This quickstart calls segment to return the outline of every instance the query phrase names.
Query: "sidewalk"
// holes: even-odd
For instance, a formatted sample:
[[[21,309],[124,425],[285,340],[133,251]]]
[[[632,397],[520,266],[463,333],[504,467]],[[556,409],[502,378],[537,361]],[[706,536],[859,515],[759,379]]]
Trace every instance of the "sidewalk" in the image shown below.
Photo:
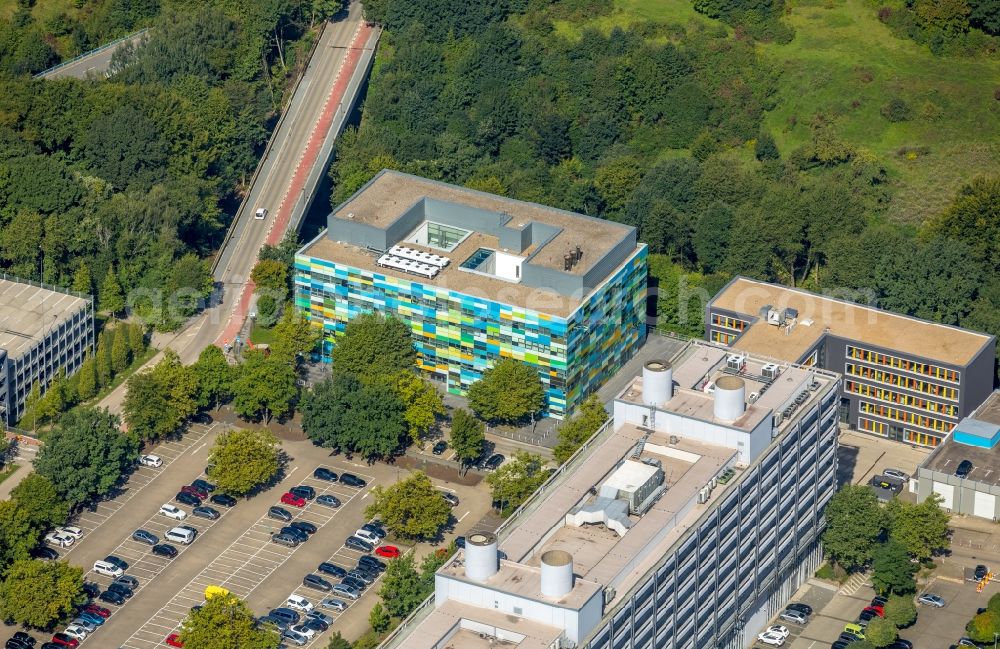
[[[31,462],[26,460],[19,456],[13,462],[18,465],[18,469],[11,475],[2,482],[0,482],[0,500],[5,500],[9,498],[11,492],[33,469]]]

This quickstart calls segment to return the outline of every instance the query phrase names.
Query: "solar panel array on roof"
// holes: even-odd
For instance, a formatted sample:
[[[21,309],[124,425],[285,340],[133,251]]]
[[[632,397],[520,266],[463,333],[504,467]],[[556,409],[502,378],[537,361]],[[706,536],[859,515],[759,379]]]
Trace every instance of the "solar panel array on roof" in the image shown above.
[[[428,264],[442,268],[447,266],[450,262],[449,258],[428,252],[414,249],[405,246],[395,245],[389,249],[388,254],[405,259]]]
[[[430,279],[434,278],[441,270],[440,266],[404,258],[387,253],[379,257],[377,261],[377,266],[390,268],[413,274]]]

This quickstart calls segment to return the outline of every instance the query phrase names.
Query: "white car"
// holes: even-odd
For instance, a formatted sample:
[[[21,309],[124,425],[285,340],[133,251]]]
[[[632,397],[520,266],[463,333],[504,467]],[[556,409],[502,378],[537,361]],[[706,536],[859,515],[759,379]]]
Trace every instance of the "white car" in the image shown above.
[[[171,504],[168,503],[161,506],[159,510],[159,513],[175,520],[184,520],[187,516],[185,511]]]
[[[81,528],[74,526],[65,526],[63,527],[59,527],[55,529],[55,532],[71,537],[76,540],[81,539],[83,535],[83,531]]]
[[[155,468],[159,468],[162,464],[162,460],[159,456],[153,455],[142,455],[139,459],[140,464],[144,466]]]
[[[939,608],[943,607],[947,604],[944,598],[938,595],[930,593],[924,593],[917,598],[918,603]]]
[[[116,579],[123,576],[124,572],[122,568],[107,561],[99,560],[94,562],[93,567],[93,571],[98,574],[111,577]]]
[[[97,628],[97,626],[81,618],[76,618],[72,620],[71,625],[76,626],[82,627],[87,633],[93,633]]]
[[[65,629],[64,629],[63,633],[77,640],[81,641],[85,639],[87,635],[87,630],[78,625],[72,624]]]
[[[779,635],[783,638],[787,639],[791,631],[787,627],[780,625],[773,625],[764,630],[764,633],[773,633]]]
[[[904,482],[908,481],[910,478],[910,476],[904,472],[898,469],[892,468],[887,468],[882,471],[882,475],[900,480]]]
[[[74,542],[74,538],[68,535],[62,534],[57,531],[53,531],[48,533],[44,538],[45,542],[51,545],[62,548],[71,546]]]
[[[289,596],[286,602],[286,606],[294,610],[302,611],[307,613],[313,610],[314,606],[309,600],[301,596],[293,594]]]
[[[781,646],[785,643],[785,636],[771,631],[764,631],[758,635],[758,640],[768,645]]]
[[[367,530],[362,529],[358,529],[354,534],[354,535],[372,544],[377,546],[381,543],[381,539],[375,534]]]
[[[261,207],[256,210],[254,216],[255,220],[262,220],[266,218],[268,214],[268,209]]]

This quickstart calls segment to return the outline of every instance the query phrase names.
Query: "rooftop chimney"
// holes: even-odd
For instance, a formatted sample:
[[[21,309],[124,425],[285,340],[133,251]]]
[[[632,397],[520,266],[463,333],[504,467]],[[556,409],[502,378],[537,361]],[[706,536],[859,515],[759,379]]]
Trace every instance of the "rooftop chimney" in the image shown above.
[[[574,584],[573,563],[572,554],[562,550],[550,550],[543,553],[540,558],[541,572],[541,592],[543,596],[554,599],[562,598],[573,590]]]
[[[745,383],[743,379],[732,375],[726,375],[718,378],[715,384],[714,399],[714,415],[716,419],[723,421],[734,421],[740,417],[745,410]]]
[[[642,375],[642,397],[644,404],[652,406],[661,405],[669,401],[672,397],[672,366],[668,361],[660,360],[651,360],[644,364]]]
[[[499,569],[498,542],[496,535],[489,532],[478,532],[470,535],[466,538],[465,559],[465,574],[471,579],[482,582],[497,573]]]

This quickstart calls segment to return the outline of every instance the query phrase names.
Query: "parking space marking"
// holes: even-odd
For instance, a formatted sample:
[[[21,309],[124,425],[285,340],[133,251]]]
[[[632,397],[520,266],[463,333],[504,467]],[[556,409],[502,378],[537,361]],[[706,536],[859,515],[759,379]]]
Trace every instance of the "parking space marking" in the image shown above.
[[[287,523],[271,519],[266,514],[251,525],[183,587],[121,645],[121,649],[143,649],[147,646],[161,646],[164,636],[177,631],[193,605],[203,603],[205,586],[214,585],[226,588],[235,595],[245,600],[254,590],[287,561],[300,546],[291,549],[271,543],[271,535]],[[316,491],[316,497],[326,494],[334,495],[343,502],[339,508],[329,508],[311,500],[302,508],[288,507],[295,520],[309,521],[321,528],[332,521],[345,505],[360,494],[367,495],[368,487],[358,490],[338,483],[322,481],[310,476],[301,480],[298,484],[312,486]],[[373,476],[361,475],[371,484],[374,480]]]

